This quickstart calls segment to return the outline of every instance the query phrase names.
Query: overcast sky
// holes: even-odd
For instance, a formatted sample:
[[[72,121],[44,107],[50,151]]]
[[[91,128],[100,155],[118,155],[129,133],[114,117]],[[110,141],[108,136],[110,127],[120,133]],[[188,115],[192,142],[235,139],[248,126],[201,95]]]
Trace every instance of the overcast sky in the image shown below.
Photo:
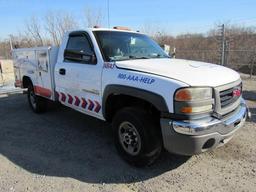
[[[232,23],[249,26],[256,26],[256,0],[176,0],[178,1],[170,0],[109,0],[110,6],[110,26],[122,25],[123,26],[128,26],[135,30],[140,29],[142,25],[154,25],[170,34],[176,35],[181,33],[192,32],[202,33],[213,27],[217,23],[230,21]],[[64,11],[72,13],[80,24],[83,22],[83,12],[87,6],[92,9],[100,9],[105,17],[103,24],[106,28],[107,24],[107,0],[38,0],[0,0],[0,22],[1,26],[0,33],[0,38],[6,38],[10,34],[16,34],[20,31],[23,31],[25,20],[28,20],[32,15],[42,17],[47,14],[48,11]]]

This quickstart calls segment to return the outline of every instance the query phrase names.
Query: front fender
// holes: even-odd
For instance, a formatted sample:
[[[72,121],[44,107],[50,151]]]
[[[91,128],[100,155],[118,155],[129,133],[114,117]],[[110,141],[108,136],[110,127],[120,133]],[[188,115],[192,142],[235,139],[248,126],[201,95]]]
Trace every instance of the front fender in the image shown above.
[[[150,103],[157,109],[161,112],[168,112],[168,107],[164,99],[161,95],[145,90],[137,88],[127,86],[123,85],[109,85],[104,89],[102,108],[103,116],[106,117],[106,104],[107,100],[110,95],[124,95],[131,96],[137,98],[142,99]]]

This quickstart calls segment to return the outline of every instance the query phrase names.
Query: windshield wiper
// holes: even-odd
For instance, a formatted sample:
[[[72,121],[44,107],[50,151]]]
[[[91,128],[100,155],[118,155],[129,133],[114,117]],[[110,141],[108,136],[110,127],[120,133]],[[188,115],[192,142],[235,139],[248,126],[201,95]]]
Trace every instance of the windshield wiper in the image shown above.
[[[150,59],[150,57],[143,56],[139,57],[131,55],[129,55],[129,58],[132,59]]]
[[[170,56],[158,54],[151,54],[151,57],[149,58],[170,58]]]
[[[151,54],[151,56],[150,54],[151,58],[159,58],[163,56],[164,55],[156,54]]]

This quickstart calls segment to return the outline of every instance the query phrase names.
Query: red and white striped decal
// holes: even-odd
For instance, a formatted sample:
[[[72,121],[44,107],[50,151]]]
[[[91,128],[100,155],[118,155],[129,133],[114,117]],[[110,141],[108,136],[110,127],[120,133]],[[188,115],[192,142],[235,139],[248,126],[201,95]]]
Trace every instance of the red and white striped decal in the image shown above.
[[[61,100],[62,102],[66,102],[66,95],[65,94],[61,92],[60,95],[61,93]]]
[[[80,102],[80,100],[76,95],[75,97],[75,101],[74,105],[77,106],[79,106]]]
[[[93,101],[92,101],[89,99],[88,98],[89,103],[88,110],[92,111],[93,107],[94,109],[94,105]]]
[[[101,111],[101,106],[99,102],[98,101],[84,98],[80,98],[77,96],[73,96],[69,94],[66,94],[62,92],[56,92],[56,98],[60,101],[65,103],[66,101],[69,104],[74,105],[78,107],[80,106],[82,108],[86,110],[88,110],[94,112],[99,113],[100,109]]]
[[[97,113],[100,111],[101,107],[102,106],[98,103],[100,102],[94,101],[96,105],[95,109],[93,110]]]
[[[71,104],[72,104],[73,100],[73,97],[71,95],[67,94],[68,96],[68,103]]]
[[[82,108],[86,108],[87,104],[87,102],[83,97],[82,99]]]

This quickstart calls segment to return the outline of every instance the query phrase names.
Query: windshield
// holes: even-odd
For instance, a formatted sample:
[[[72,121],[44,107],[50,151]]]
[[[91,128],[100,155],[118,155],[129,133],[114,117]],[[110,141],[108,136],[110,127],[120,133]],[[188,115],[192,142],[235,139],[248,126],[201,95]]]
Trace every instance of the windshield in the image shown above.
[[[169,57],[162,49],[158,44],[151,39],[145,35],[141,34],[127,32],[109,31],[95,31],[94,33],[104,57],[105,61],[118,61],[135,59],[139,59],[162,58],[169,58]]]

